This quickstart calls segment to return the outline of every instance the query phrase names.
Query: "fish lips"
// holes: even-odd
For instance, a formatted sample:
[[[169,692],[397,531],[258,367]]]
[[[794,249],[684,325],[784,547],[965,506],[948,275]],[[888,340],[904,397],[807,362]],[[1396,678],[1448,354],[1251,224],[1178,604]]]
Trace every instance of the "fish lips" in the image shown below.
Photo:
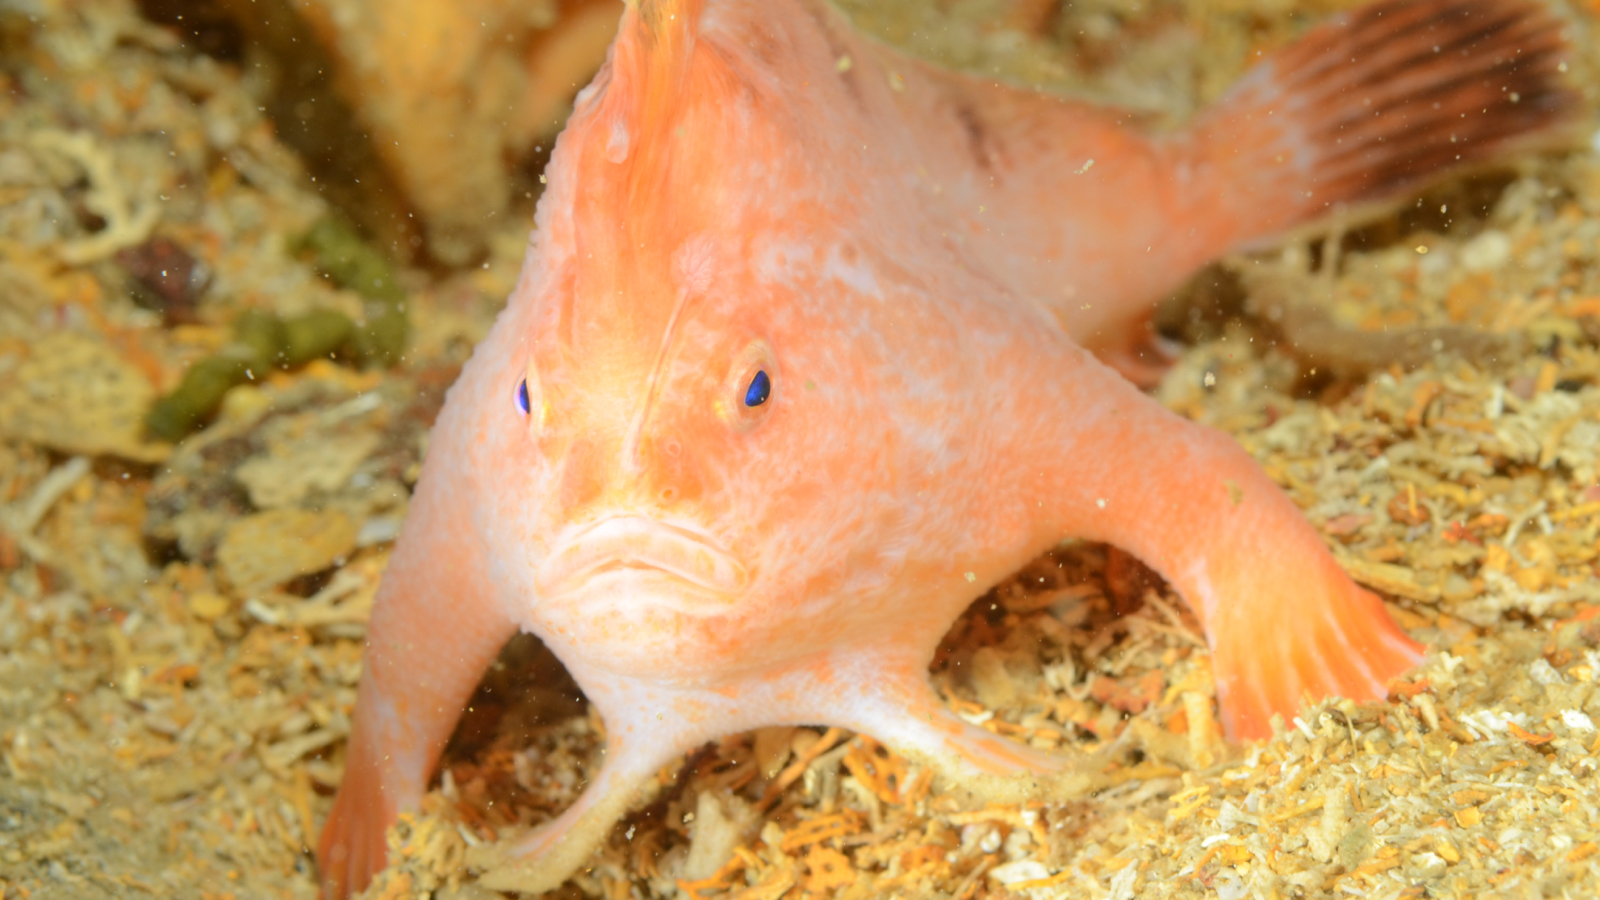
[[[703,602],[711,599],[713,608],[720,608],[737,599],[749,585],[749,573],[746,567],[706,532],[698,528],[646,517],[629,515],[611,517],[565,530],[536,569],[536,586],[540,595],[550,599],[572,594],[613,579],[635,582],[665,581],[669,594],[683,595],[685,600],[699,600],[685,605],[683,612],[711,612]]]

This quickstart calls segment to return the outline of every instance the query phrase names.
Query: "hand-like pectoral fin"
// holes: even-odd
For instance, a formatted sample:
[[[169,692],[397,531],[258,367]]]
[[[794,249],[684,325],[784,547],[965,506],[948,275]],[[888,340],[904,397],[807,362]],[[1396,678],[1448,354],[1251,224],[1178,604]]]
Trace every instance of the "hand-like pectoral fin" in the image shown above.
[[[1201,618],[1210,645],[1225,729],[1235,739],[1269,735],[1271,715],[1294,716],[1305,697],[1341,696],[1359,700],[1382,699],[1387,681],[1420,661],[1421,650],[1389,617],[1379,601],[1348,578],[1300,510],[1230,436],[1178,417],[1098,365],[1083,365],[1071,374],[1086,414],[1058,429],[1056,455],[1075,464],[1060,472],[1041,496],[1044,520],[1062,536],[1104,541],[1129,551],[1160,572]]]
[[[415,806],[471,692],[515,628],[482,573],[481,548],[461,522],[465,515],[460,494],[431,483],[420,490],[378,593],[368,631],[368,648],[339,792],[319,842],[318,859],[324,898],[339,900],[362,889],[386,864],[385,832],[400,812]]]

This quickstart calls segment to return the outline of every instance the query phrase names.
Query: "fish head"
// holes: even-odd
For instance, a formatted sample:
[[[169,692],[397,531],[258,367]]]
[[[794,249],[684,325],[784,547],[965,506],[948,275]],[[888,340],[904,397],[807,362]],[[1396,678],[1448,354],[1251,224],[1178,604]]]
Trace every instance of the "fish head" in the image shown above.
[[[545,463],[544,533],[550,537],[537,562],[537,590],[544,599],[583,595],[586,615],[592,616],[596,591],[638,605],[640,597],[690,616],[712,615],[733,605],[747,592],[759,567],[743,524],[760,518],[736,488],[771,463],[764,438],[788,388],[771,329],[745,311],[737,288],[703,280],[691,267],[706,264],[712,238],[706,235],[668,255],[650,280],[629,302],[603,302],[587,292],[589,261],[579,267],[550,316],[529,343],[531,351],[512,400],[527,437]],[[637,296],[662,290],[655,303]],[[651,314],[666,305],[666,318]]]
[[[617,658],[657,667],[662,645],[728,646],[731,657],[752,635],[804,624],[847,593],[839,590],[848,573],[858,574],[881,500],[896,491],[896,467],[883,462],[896,446],[895,421],[874,395],[878,349],[852,347],[852,334],[824,312],[828,296],[848,302],[849,287],[821,278],[786,279],[738,257],[745,244],[718,233],[699,233],[675,247],[655,279],[678,292],[667,319],[644,328],[645,314],[627,318],[615,304],[585,303],[578,276],[567,282],[578,298],[541,322],[505,407],[539,460],[536,497],[525,508],[538,511],[538,539],[530,544],[538,620],[591,646],[618,644]]]
[[[520,508],[536,520],[524,548],[532,573],[531,626],[551,641],[581,644],[589,655],[630,671],[671,671],[685,644],[695,646],[698,667],[719,656],[748,660],[754,645],[781,656],[825,647],[858,622],[862,595],[889,583],[918,537],[909,525],[920,512],[896,498],[920,495],[911,481],[957,425],[935,401],[941,388],[910,375],[894,353],[931,337],[891,311],[869,242],[858,241],[837,208],[842,191],[818,193],[827,166],[795,148],[776,105],[729,69],[728,54],[702,53],[673,75],[627,63],[640,37],[629,38],[629,10],[609,68],[582,99],[549,167],[537,247],[528,265],[541,273],[519,320],[521,360],[503,389],[536,465]],[[650,77],[681,79],[667,112],[650,106],[655,95],[635,83]],[[952,390],[960,371],[926,358],[914,363]]]

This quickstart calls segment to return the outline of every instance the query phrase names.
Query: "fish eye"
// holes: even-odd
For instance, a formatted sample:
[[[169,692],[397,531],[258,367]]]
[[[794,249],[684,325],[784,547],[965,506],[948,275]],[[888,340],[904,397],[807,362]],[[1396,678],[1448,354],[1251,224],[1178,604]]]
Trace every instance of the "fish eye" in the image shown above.
[[[749,383],[743,401],[745,406],[752,408],[760,406],[768,400],[771,390],[770,378],[765,370],[758,370]]]
[[[542,393],[538,371],[530,365],[522,374],[512,391],[512,400],[516,410],[532,434],[536,436],[544,431],[549,414],[549,407]]]
[[[763,341],[754,339],[732,361],[713,406],[721,418],[737,431],[744,432],[755,427],[772,412],[774,393],[781,390],[782,374],[779,370],[775,356]]]
[[[517,386],[514,396],[514,401],[519,413],[525,417],[529,415],[531,410],[531,404],[530,395],[526,378],[523,378]]]

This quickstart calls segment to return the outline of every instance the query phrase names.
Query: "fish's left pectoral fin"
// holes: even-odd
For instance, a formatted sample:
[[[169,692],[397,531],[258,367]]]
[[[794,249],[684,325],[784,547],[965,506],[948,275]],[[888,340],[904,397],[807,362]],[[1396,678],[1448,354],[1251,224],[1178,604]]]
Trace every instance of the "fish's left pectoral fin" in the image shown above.
[[[1086,413],[1064,425],[1055,445],[1060,458],[1072,461],[1039,497],[1047,532],[1114,545],[1159,572],[1199,618],[1209,645],[1225,731],[1234,740],[1270,736],[1272,715],[1293,718],[1308,695],[1316,701],[1333,695],[1363,702],[1385,697],[1387,681],[1419,662],[1423,652],[1390,617],[1379,599],[1352,582],[1299,508],[1244,448],[1224,433],[1179,417],[1104,372],[1084,367],[1079,381],[1095,389],[1094,402],[1079,405]]]
[[[1225,732],[1235,739],[1264,739],[1272,734],[1272,715],[1292,716],[1307,703],[1337,696],[1362,701],[1383,700],[1390,680],[1421,663],[1425,650],[1391,620],[1380,599],[1351,581],[1331,559],[1306,560],[1297,578],[1242,584],[1233,604],[1209,623],[1213,675],[1217,685]]]

